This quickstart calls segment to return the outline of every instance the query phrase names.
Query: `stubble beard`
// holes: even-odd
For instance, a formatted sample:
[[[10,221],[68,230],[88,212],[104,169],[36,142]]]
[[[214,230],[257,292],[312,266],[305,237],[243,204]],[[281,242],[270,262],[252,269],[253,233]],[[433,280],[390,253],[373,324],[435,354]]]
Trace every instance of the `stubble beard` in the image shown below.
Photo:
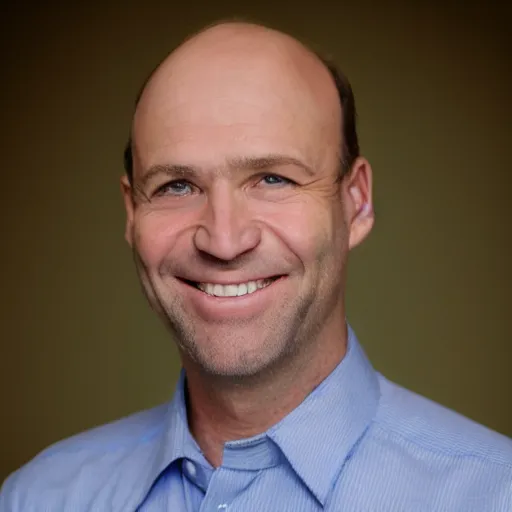
[[[290,366],[296,358],[302,346],[310,339],[316,327],[311,325],[311,310],[314,309],[315,294],[311,292],[292,301],[283,301],[278,306],[268,310],[261,319],[241,319],[225,320],[216,324],[204,326],[187,313],[181,297],[160,292],[151,277],[139,254],[134,250],[134,261],[143,292],[150,306],[162,320],[172,335],[178,347],[184,365],[192,364],[211,379],[250,385],[253,381],[264,379],[286,366]],[[222,339],[215,332],[219,332],[218,325],[221,325]],[[258,322],[266,322],[264,328],[258,327]]]
[[[204,325],[186,314],[182,300],[159,300],[160,307],[165,312],[164,319],[177,344],[184,363],[192,364],[209,379],[231,383],[252,385],[257,381],[267,378],[293,361],[299,351],[308,330],[303,322],[312,303],[312,297],[304,297],[292,302],[283,302],[277,307],[270,309],[259,318],[224,320],[215,324]]]
[[[183,365],[192,364],[208,378],[229,384],[246,385],[250,386],[287,370],[292,374],[294,369],[308,363],[300,356],[308,353],[307,346],[313,346],[332,308],[319,298],[320,289],[311,289],[308,294],[297,297],[293,300],[284,300],[278,306],[268,310],[260,320],[266,324],[264,329],[255,328],[256,319],[239,319],[225,320],[216,324],[203,326],[191,316],[186,314],[186,309],[181,297],[169,295],[168,290],[159,292],[139,254],[134,249],[134,260],[143,291],[152,309],[157,313],[173,336],[182,358]],[[218,324],[222,325],[222,339],[214,331]],[[333,296],[326,301],[333,305]],[[255,330],[262,333],[256,335]]]

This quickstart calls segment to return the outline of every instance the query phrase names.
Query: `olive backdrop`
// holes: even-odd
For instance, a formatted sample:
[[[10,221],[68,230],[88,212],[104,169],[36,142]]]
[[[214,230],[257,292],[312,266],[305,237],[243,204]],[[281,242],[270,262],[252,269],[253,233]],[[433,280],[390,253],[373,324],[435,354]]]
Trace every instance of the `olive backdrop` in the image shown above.
[[[510,7],[492,2],[406,2],[364,1],[267,2],[203,1],[178,3],[149,0],[142,2],[6,2],[1,16],[1,207],[0,407],[0,480],[53,441],[169,399],[180,367],[172,341],[144,301],[135,276],[131,254],[123,239],[124,216],[119,187],[123,146],[128,133],[134,98],[142,82],[158,61],[187,34],[216,19],[236,15],[272,24],[296,35],[332,56],[350,77],[356,94],[362,150],[374,166],[377,221],[370,239],[351,256],[348,295],[349,319],[377,369],[393,380],[507,435],[512,435],[511,321],[510,171],[511,129]]]

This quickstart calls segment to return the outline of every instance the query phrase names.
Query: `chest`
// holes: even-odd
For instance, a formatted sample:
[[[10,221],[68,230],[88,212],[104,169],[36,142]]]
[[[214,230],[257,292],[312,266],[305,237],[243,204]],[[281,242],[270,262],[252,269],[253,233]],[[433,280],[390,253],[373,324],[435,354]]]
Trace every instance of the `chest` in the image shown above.
[[[442,477],[429,479],[427,475],[420,476],[411,474],[409,480],[402,475],[373,471],[355,473],[351,471],[343,472],[333,481],[324,506],[290,467],[280,466],[258,471],[238,471],[219,469],[212,474],[206,488],[199,487],[189,479],[184,471],[174,471],[164,475],[158,481],[139,510],[145,512],[177,511],[182,512],[311,512],[317,511],[338,512],[446,512],[479,512],[486,510],[500,512],[505,511],[486,488],[468,488],[443,482]]]

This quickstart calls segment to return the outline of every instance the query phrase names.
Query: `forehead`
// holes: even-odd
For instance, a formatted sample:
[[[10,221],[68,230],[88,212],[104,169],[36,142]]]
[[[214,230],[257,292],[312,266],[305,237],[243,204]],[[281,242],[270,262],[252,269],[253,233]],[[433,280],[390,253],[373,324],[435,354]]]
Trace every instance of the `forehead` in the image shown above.
[[[331,150],[338,156],[340,115],[336,92],[326,69],[316,67],[316,72],[323,71],[319,79],[309,80],[304,76],[311,72],[311,62],[302,63],[303,69],[286,52],[273,55],[257,52],[205,51],[177,57],[161,70],[149,84],[141,99],[134,120],[133,133],[135,156],[142,169],[172,160],[191,165],[211,165],[229,158],[256,156],[260,153],[286,153],[293,157],[309,160],[308,164],[316,166]]]

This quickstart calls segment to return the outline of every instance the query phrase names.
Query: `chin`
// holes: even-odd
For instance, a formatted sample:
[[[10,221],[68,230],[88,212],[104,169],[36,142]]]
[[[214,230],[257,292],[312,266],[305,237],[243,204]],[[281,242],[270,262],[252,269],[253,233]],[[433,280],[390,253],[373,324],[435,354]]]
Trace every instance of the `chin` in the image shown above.
[[[265,358],[261,353],[257,355],[251,354],[244,354],[237,351],[237,354],[227,353],[218,353],[213,356],[210,354],[195,354],[194,361],[195,365],[199,367],[202,372],[213,377],[228,379],[249,379],[265,373],[273,364],[278,357],[274,357],[267,353]]]
[[[281,347],[274,335],[271,340],[267,335],[266,341],[257,343],[242,336],[235,337],[232,330],[230,335],[200,340],[195,339],[192,344],[180,342],[183,355],[187,354],[185,359],[200,372],[211,377],[230,380],[250,380],[265,374],[282,362],[285,354],[290,352],[289,348],[281,342],[284,338],[280,337]],[[256,337],[258,341],[266,337]]]
[[[297,353],[304,339],[311,339],[311,322],[307,320],[311,302],[303,299],[296,302],[282,302],[280,306],[266,311],[257,318],[229,319],[215,323],[208,323],[193,315],[181,313],[168,316],[181,352],[185,369],[189,366],[202,374],[227,379],[243,379],[250,380],[283,369],[297,358]]]

